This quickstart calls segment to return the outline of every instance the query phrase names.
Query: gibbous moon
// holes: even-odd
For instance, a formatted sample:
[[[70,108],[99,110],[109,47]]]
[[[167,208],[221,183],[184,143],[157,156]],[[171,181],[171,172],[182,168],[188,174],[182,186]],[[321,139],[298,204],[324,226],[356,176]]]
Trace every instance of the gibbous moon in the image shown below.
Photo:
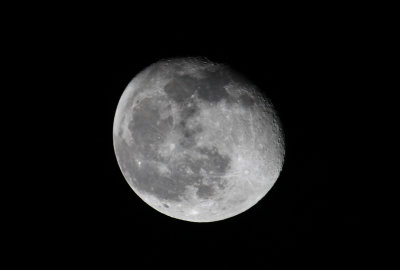
[[[177,58],[157,62],[142,70],[128,85],[121,97],[116,110],[113,128],[113,140],[116,157],[123,175],[135,193],[151,207],[170,217],[193,222],[212,222],[229,218],[246,211],[266,195],[276,181],[283,166],[285,150],[282,128],[276,112],[268,98],[261,94],[258,88],[228,66],[200,58]]]

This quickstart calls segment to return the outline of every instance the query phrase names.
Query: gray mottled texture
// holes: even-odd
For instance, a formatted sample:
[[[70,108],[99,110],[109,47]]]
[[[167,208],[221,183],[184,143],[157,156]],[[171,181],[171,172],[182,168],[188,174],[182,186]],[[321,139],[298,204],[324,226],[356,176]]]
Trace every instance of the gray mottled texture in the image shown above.
[[[198,194],[201,197],[206,197],[212,194],[212,186],[202,184],[204,177],[201,173],[201,169],[208,175],[210,175],[213,182],[217,184],[222,184],[220,176],[226,172],[230,161],[229,157],[223,156],[216,151],[205,149],[195,149],[197,150],[205,155],[205,157],[198,159],[193,159],[190,155],[178,162],[167,163],[167,166],[171,173],[168,177],[160,173],[154,165],[145,165],[135,169],[134,173],[137,180],[137,187],[138,189],[152,194],[161,199],[166,199],[172,201],[180,201],[186,187],[191,185],[198,186],[200,190]],[[215,174],[215,178],[211,176]]]
[[[218,102],[224,98],[228,98],[228,94],[224,88],[230,81],[230,78],[224,74],[224,69],[221,69],[217,71],[209,71],[205,72],[206,77],[201,79],[188,75],[176,75],[172,81],[168,83],[165,87],[165,91],[171,99],[179,103],[186,101],[189,98],[196,93],[198,97],[208,102],[213,103]]]
[[[214,196],[214,191],[212,187],[213,186],[207,185],[200,185],[196,193],[200,198],[208,198],[212,197],[213,194]]]
[[[240,95],[239,100],[242,105],[247,108],[248,107],[254,106],[255,102],[254,98],[253,98],[247,93]]]
[[[181,201],[187,186],[191,185],[198,186],[198,196],[206,198],[212,195],[214,189],[209,185],[202,185],[204,177],[201,173],[202,169],[216,183],[222,182],[219,176],[226,172],[229,162],[229,157],[221,155],[216,147],[211,149],[196,147],[196,142],[195,135],[203,132],[201,124],[191,128],[186,126],[186,121],[195,115],[198,110],[197,106],[190,102],[180,104],[181,112],[181,120],[177,125],[173,126],[174,121],[171,116],[161,120],[161,111],[160,102],[166,102],[161,98],[145,98],[132,110],[132,119],[128,126],[134,142],[131,146],[124,145],[116,148],[121,157],[120,162],[125,171],[129,172],[133,179],[132,183],[138,190],[155,195],[157,198],[172,201]],[[178,162],[168,162],[160,157],[159,152],[159,148],[166,136],[174,128],[180,136],[179,141],[180,146],[202,154],[202,158],[195,159],[189,154]],[[163,162],[166,166],[171,175],[162,174],[157,167],[159,163],[156,162]],[[136,160],[141,160],[141,166],[138,165]]]
[[[184,76],[177,76],[168,83],[164,88],[164,90],[170,98],[176,102],[181,103],[185,101],[189,98],[195,93],[196,89],[193,85],[196,80],[195,78],[194,78],[190,76],[186,75]]]
[[[208,102],[213,103],[218,102],[224,98],[228,98],[228,94],[224,88],[230,81],[228,77],[224,74],[224,70],[222,69],[215,72],[206,72],[207,79],[199,80],[193,86],[198,90],[198,94],[200,98]]]
[[[138,151],[146,158],[153,158],[158,153],[157,145],[164,139],[165,135],[172,130],[173,120],[172,116],[170,116],[166,119],[160,120],[161,114],[159,104],[156,102],[161,99],[156,99],[146,98],[137,106],[133,109],[132,120],[128,126],[134,141],[134,144]]]
[[[283,153],[280,137],[279,123],[275,119],[273,108],[266,103],[255,87],[225,65],[211,63],[207,60],[191,59],[176,59],[157,62],[140,73],[128,86],[120,100],[114,122],[114,147],[118,162],[122,172],[134,191],[145,201],[156,209],[171,216],[192,221],[213,221],[227,218],[246,210],[260,199],[263,192],[267,192],[279,174],[283,160],[280,153]]]

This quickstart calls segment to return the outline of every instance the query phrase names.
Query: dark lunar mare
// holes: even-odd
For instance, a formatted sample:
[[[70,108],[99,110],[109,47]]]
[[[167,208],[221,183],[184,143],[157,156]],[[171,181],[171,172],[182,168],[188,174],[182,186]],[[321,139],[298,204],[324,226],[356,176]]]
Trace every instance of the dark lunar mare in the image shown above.
[[[211,103],[217,103],[222,100],[224,100],[228,103],[239,103],[245,107],[250,107],[254,105],[255,101],[253,97],[247,92],[242,93],[238,98],[231,97],[225,88],[229,83],[234,82],[244,87],[249,87],[250,85],[246,78],[231,69],[227,67],[222,67],[214,71],[202,71],[203,78],[199,78],[189,75],[176,75],[165,85],[164,90],[167,95],[173,100],[179,104],[185,103],[194,93],[202,100]]]
[[[226,187],[221,177],[230,169],[231,158],[228,156],[220,154],[216,147],[211,148],[211,149],[203,147],[198,147],[194,149],[207,157],[197,160],[196,165],[206,171],[207,174],[212,181],[210,184],[198,183],[198,187],[197,194],[200,198],[207,198],[214,195],[215,190],[212,184],[216,184],[220,188]]]
[[[134,142],[135,150],[139,152],[147,159],[154,159],[157,157],[159,145],[164,141],[165,135],[171,131],[173,126],[173,118],[170,116],[162,121],[160,121],[161,115],[161,108],[157,102],[161,100],[161,101],[165,102],[165,100],[158,98],[146,98],[133,109],[131,122],[129,123],[128,127],[131,132]]]
[[[198,78],[188,75],[175,75],[171,81],[165,85],[164,89],[167,95],[172,99],[178,103],[182,103],[196,93],[199,98],[210,103],[215,103],[221,101],[223,98],[228,99],[229,95],[224,88],[230,81],[230,77],[225,74],[226,73],[224,69],[219,69],[216,71],[204,71],[205,78]]]
[[[199,111],[198,107],[193,100],[188,100],[178,105],[180,108],[180,120],[178,124],[175,128],[178,134],[182,134],[179,140],[179,144],[183,147],[189,149],[196,145],[196,140],[195,136],[203,131],[203,129],[200,123],[194,127],[188,127],[187,122],[190,118],[194,117]]]
[[[253,97],[251,97],[248,93],[244,93],[246,94],[243,94],[239,96],[239,100],[242,106],[247,107],[245,108],[252,107],[255,103],[255,101]]]
[[[195,84],[198,91],[199,97],[204,100],[211,103],[216,103],[220,101],[225,98],[226,100],[229,96],[224,87],[230,82],[230,78],[226,74],[225,69],[221,69],[213,72],[208,71],[204,73],[206,73],[206,78],[200,80]]]

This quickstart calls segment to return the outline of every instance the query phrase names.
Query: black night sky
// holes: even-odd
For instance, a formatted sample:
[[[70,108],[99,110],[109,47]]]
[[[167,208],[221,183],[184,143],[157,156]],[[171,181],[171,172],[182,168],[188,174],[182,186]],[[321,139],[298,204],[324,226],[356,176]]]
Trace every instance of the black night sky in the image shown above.
[[[114,17],[98,16],[87,21],[84,14],[73,24],[65,23],[54,29],[55,37],[48,46],[55,57],[54,61],[64,66],[57,72],[69,89],[65,131],[71,146],[66,155],[69,161],[60,189],[53,186],[52,197],[59,197],[60,205],[49,206],[58,217],[47,227],[51,232],[50,245],[61,249],[69,262],[81,259],[98,263],[103,260],[131,262],[130,269],[143,264],[149,267],[161,266],[167,269],[179,265],[186,267],[198,266],[210,268],[223,266],[232,267],[238,266],[254,269],[275,264],[307,265],[312,264],[323,266],[335,263],[339,265],[348,260],[358,261],[363,237],[361,227],[361,204],[358,179],[351,173],[352,159],[351,149],[353,138],[349,129],[354,123],[348,112],[351,108],[351,98],[355,95],[354,70],[358,58],[357,36],[351,27],[342,25],[333,20],[269,20],[260,15],[237,18],[219,17],[202,22],[192,19],[151,21],[145,17],[130,21],[126,15],[118,16]],[[258,204],[236,217],[213,223],[192,223],[170,218],[154,210],[142,201],[129,187],[120,170],[114,153],[112,136],[113,118],[120,96],[128,83],[142,69],[164,57],[200,56],[229,65],[255,83],[272,101],[280,117],[285,135],[286,159],[279,179],[270,191]],[[124,17],[124,22],[116,23],[119,17]]]

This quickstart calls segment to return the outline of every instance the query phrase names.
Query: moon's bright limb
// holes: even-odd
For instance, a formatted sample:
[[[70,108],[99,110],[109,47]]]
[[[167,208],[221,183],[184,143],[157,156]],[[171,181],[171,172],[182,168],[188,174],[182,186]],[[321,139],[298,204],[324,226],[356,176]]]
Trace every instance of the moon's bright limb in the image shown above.
[[[256,87],[238,75],[225,65],[213,63],[207,60],[194,58],[185,58],[160,61],[150,66],[137,75],[128,85],[121,97],[115,115],[113,131],[114,148],[119,165],[124,176],[137,195],[153,208],[166,215],[183,220],[197,222],[209,222],[221,220],[234,216],[245,211],[257,203],[271,188],[277,179],[283,166],[285,149],[282,130],[278,117],[270,101],[260,94]]]

